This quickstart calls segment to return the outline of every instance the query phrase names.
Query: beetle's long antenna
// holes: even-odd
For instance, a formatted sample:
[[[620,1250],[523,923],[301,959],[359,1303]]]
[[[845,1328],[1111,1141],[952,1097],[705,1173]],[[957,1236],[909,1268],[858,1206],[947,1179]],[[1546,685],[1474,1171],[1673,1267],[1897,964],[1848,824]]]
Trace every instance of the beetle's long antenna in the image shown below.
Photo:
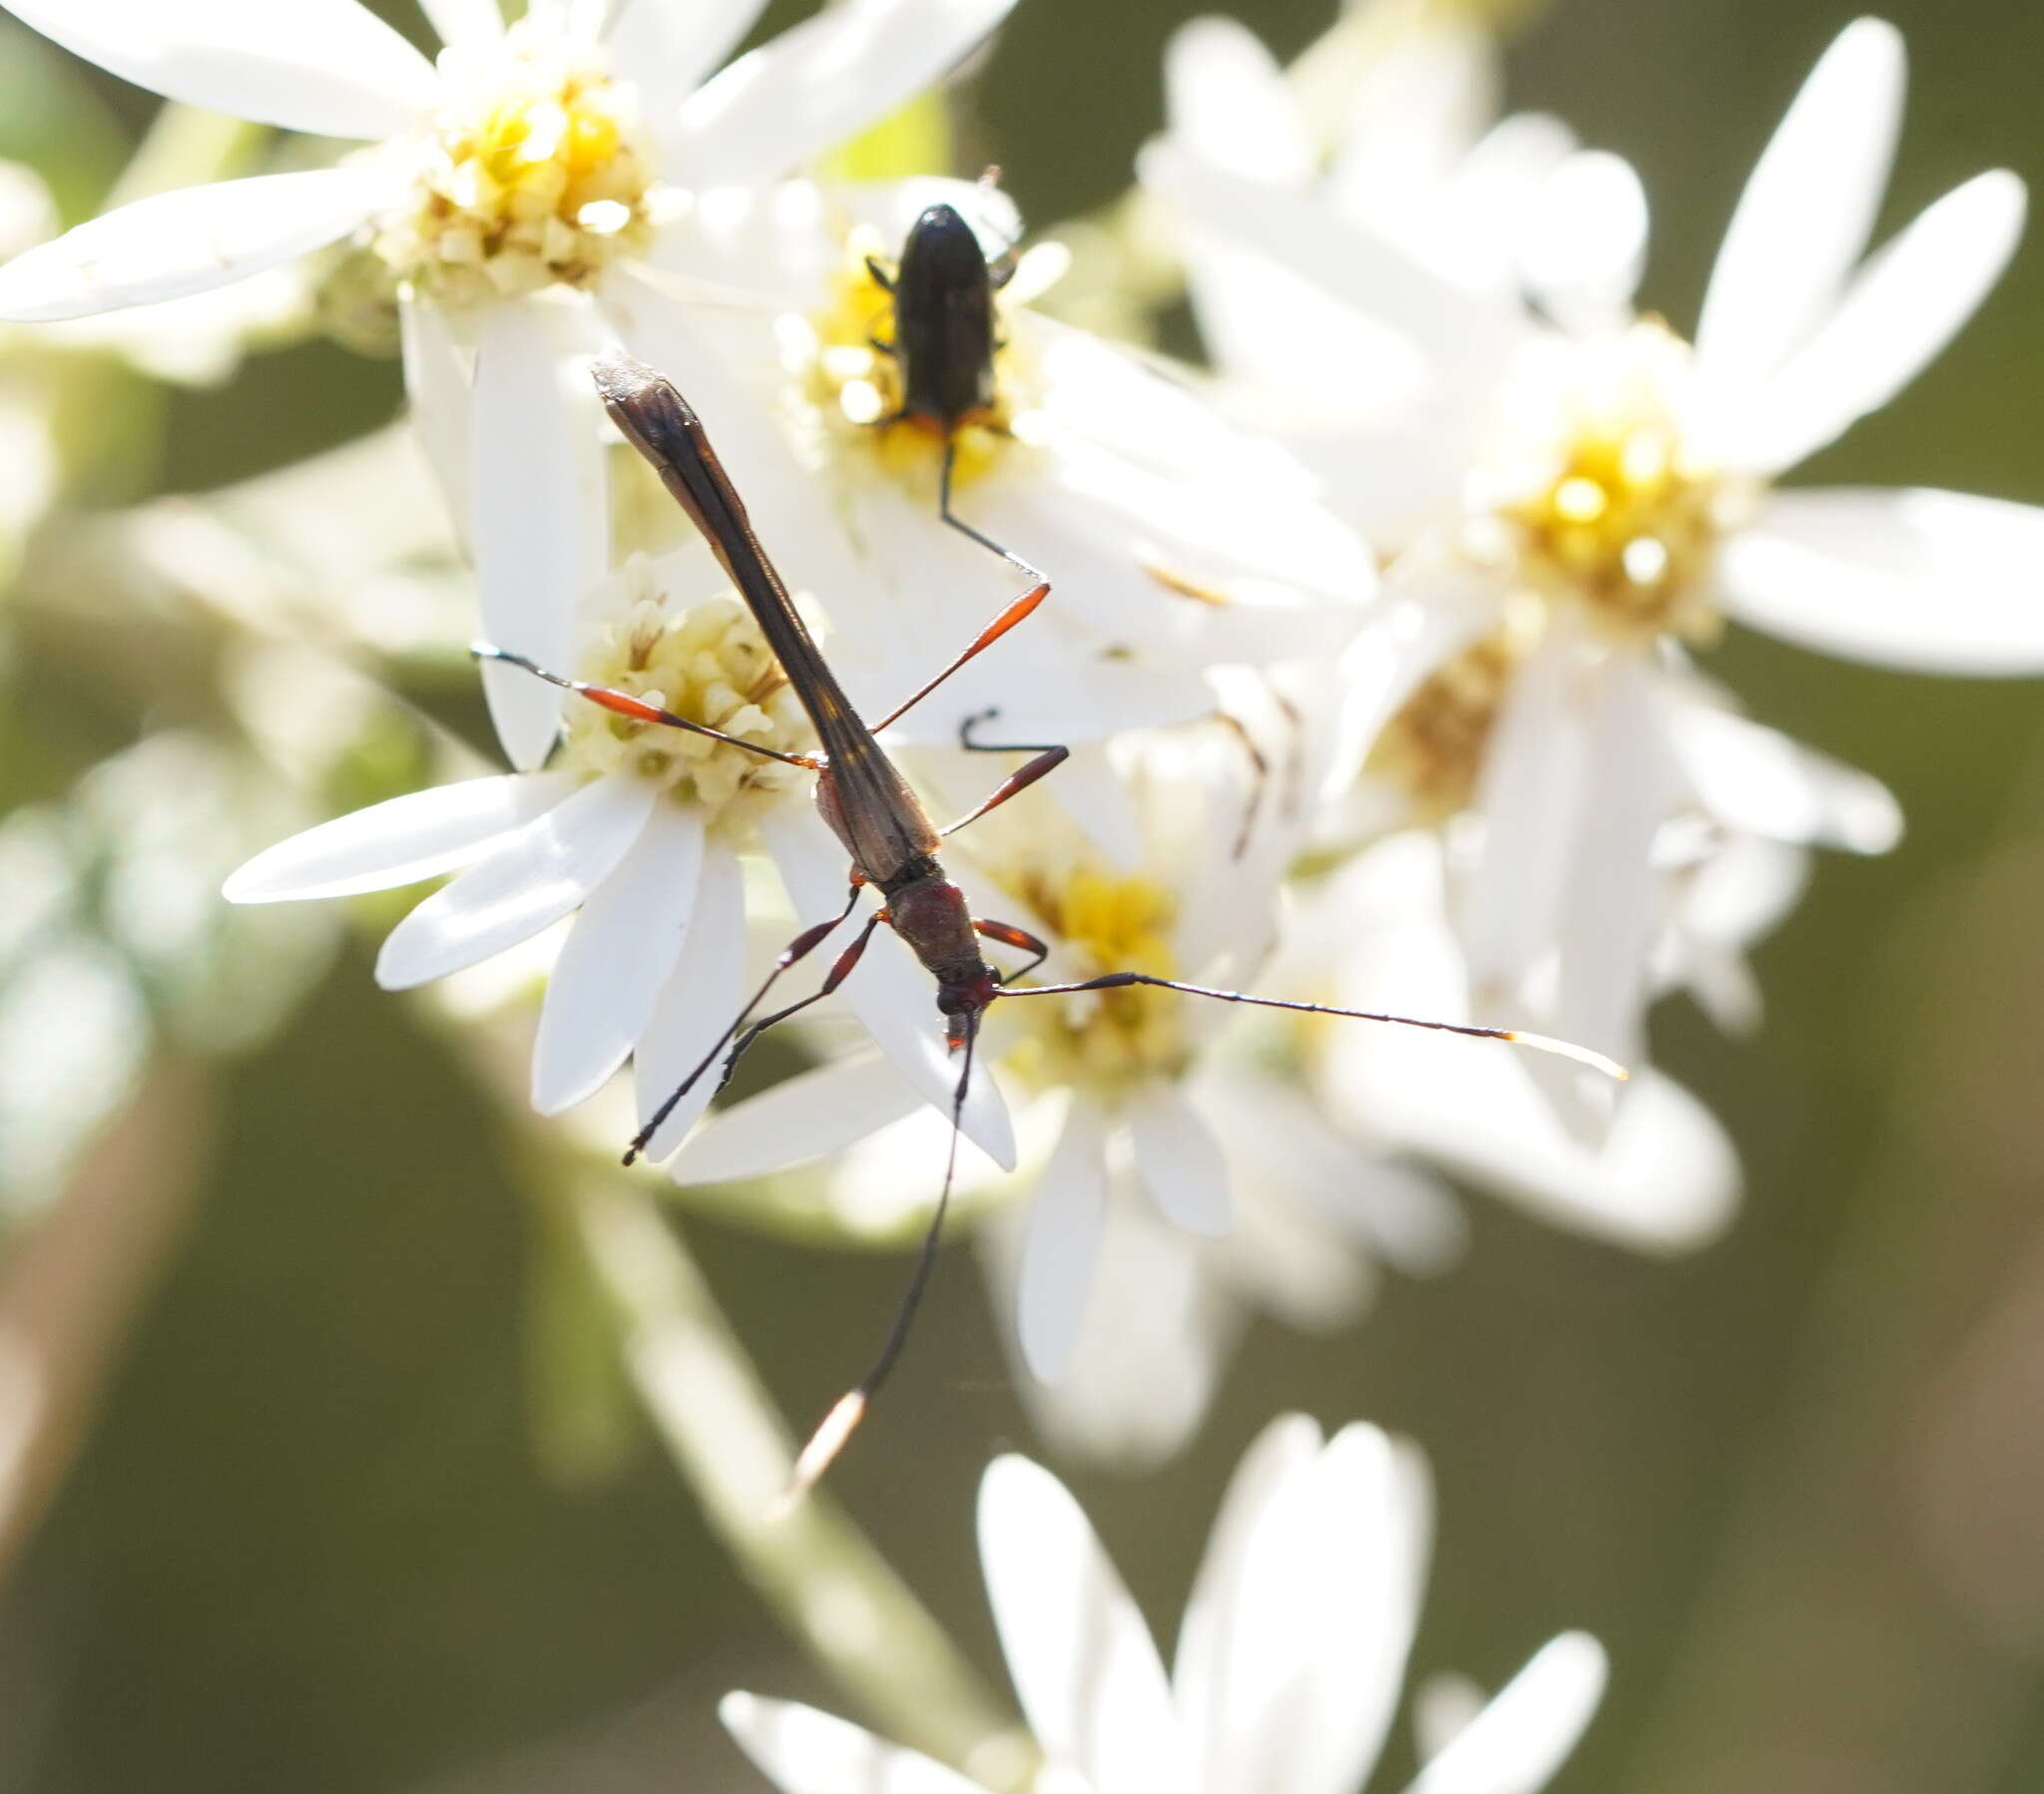
[[[827,1471],[865,1415],[875,1393],[892,1370],[905,1345],[932,1276],[955,1177],[963,1108],[971,1079],[979,1016],[968,1011],[960,1077],[954,1091],[950,1144],[942,1186],[915,1264],[900,1300],[892,1327],[873,1363],[861,1380],[836,1402],[799,1453],[780,1507],[784,1510],[799,1502]]]
[[[1621,1082],[1630,1078],[1627,1070],[1617,1062],[1589,1048],[1531,1032],[1493,1028],[1261,996],[1184,983],[1136,972],[1117,972],[1082,982],[1047,986],[1005,986],[997,993],[1002,999],[1043,995],[1062,995],[1140,986],[1156,987],[1233,1003],[1391,1024],[1512,1045],[1573,1060]]]

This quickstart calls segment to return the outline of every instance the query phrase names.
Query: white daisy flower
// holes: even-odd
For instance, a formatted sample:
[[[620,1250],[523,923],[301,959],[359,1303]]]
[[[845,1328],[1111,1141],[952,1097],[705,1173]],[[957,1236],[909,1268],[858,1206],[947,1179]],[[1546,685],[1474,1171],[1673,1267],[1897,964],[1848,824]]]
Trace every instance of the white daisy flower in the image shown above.
[[[1180,991],[1128,988],[994,1002],[983,1026],[976,1065],[1003,1087],[1016,1113],[1023,1171],[1007,1183],[962,1166],[958,1189],[980,1209],[1011,1203],[1021,1216],[995,1258],[1012,1270],[1014,1333],[1022,1364],[1038,1381],[1064,1378],[1101,1303],[1128,1295],[1126,1279],[1103,1291],[1097,1276],[1111,1213],[1140,1204],[1195,1241],[1229,1238],[1243,1192],[1263,1211],[1280,1181],[1292,1212],[1256,1223],[1258,1236],[1397,1225],[1378,1211],[1403,1192],[1380,1189],[1364,1154],[1329,1140],[1324,1151],[1259,1155],[1257,1134],[1281,1123],[1279,1108],[1246,1116],[1229,1074],[1201,1075],[1222,1035],[1244,1008]],[[1056,782],[975,824],[946,848],[979,913],[1015,923],[1049,948],[1032,982],[1055,986],[1126,971],[1221,990],[1247,987],[1275,939],[1278,885],[1299,838],[1310,757],[1293,764],[1280,745],[1254,764],[1231,728],[1215,725],[1118,741],[1119,774],[1057,795]],[[730,1182],[837,1154],[826,1204],[838,1216],[869,1216],[874,1233],[890,1231],[930,1192],[945,1150],[941,1116],[921,1114],[881,1067],[855,1062],[817,1071],[722,1112],[678,1155],[674,1173],[687,1181]],[[1207,1362],[1217,1364],[1230,1329],[1205,1326],[1209,1294],[1240,1302],[1225,1283],[1205,1284],[1210,1255],[1172,1252],[1152,1229],[1117,1229],[1114,1262],[1161,1274],[1182,1295],[1116,1332],[1169,1340],[1183,1321]],[[1177,1421],[1151,1429],[1160,1444],[1197,1418],[1201,1378],[1181,1389]],[[1260,1290],[1246,1255],[1235,1290]],[[1274,1295],[1283,1301],[1294,1281],[1273,1273]],[[1253,741],[1282,739],[1243,723]],[[1505,1048],[1462,1042],[1479,1057]],[[1085,803],[1084,823],[1064,805]]]
[[[1188,1232],[1132,1191],[1107,1204],[1095,1257],[1092,1293],[1067,1362],[1054,1382],[1018,1374],[1014,1386],[1039,1435],[1058,1451],[1128,1471],[1149,1469],[1174,1457],[1201,1427],[1234,1349],[1253,1318],[1264,1313],[1297,1330],[1332,1335],[1370,1307],[1384,1267],[1415,1278],[1441,1274],[1459,1260],[1468,1236],[1465,1216],[1447,1187],[1418,1164],[1360,1145],[1337,1129],[1295,1080],[1258,1067],[1254,1053],[1213,1054],[1187,1079],[1184,1098],[1221,1147],[1231,1195],[1230,1229],[1221,1238]],[[1015,1323],[1019,1274],[1030,1228],[1027,1210],[1011,1203],[991,1214],[978,1232],[990,1293],[1004,1320],[1003,1337],[1022,1372]],[[856,1147],[835,1189],[872,1187],[885,1165]]]
[[[508,28],[492,0],[420,0],[444,48],[432,63],[355,0],[167,0],[144,15],[126,0],[12,0],[10,11],[82,57],[167,97],[293,130],[375,144],[336,167],[227,181],[141,200],[82,225],[0,267],[0,318],[33,321],[74,317],[224,286],[345,237],[364,237],[400,285],[406,379],[418,423],[447,482],[476,566],[484,628],[496,643],[557,667],[573,646],[574,604],[604,573],[604,489],[595,400],[577,363],[605,332],[590,311],[694,192],[779,178],[934,82],[996,25],[1013,0],[840,0],[708,80],[760,12],[763,0],[714,0],[685,17],[660,0],[538,0]],[[497,666],[483,670],[493,714],[512,762],[527,770],[543,761],[561,718],[560,692]]]
[[[997,1630],[1017,1695],[1045,1761],[1034,1786],[1099,1794],[1355,1794],[1375,1766],[1399,1706],[1430,1554],[1431,1495],[1425,1462],[1415,1448],[1355,1423],[1324,1442],[1317,1424],[1296,1414],[1273,1423],[1244,1457],[1221,1508],[1181,1622],[1176,1653],[1168,1671],[1146,1623],[1074,1499],[1051,1474],[1019,1456],[997,1459],[981,1482],[979,1548]],[[1425,1759],[1412,1794],[1536,1794],[1565,1762],[1598,1706],[1607,1678],[1607,1656],[1592,1636],[1572,1631],[1555,1637]],[[735,1692],[720,1710],[747,1755],[786,1794],[982,1794],[969,1778],[809,1707]]]
[[[995,293],[997,340],[987,398],[952,433],[955,511],[971,526],[1047,572],[1055,599],[989,659],[966,669],[899,726],[902,740],[952,742],[963,719],[998,708],[998,738],[1075,741],[1212,714],[1211,667],[1332,657],[1352,638],[1376,580],[1368,549],[1318,503],[1317,482],[1281,450],[1217,418],[1187,383],[1029,308],[1064,260],[1055,244],[1031,248]],[[890,283],[916,222],[942,206],[957,216],[962,254],[1001,260],[1021,231],[1007,199],[985,184],[921,180],[861,189],[799,183],[707,201],[663,236],[655,256],[672,276],[649,276],[620,330],[632,351],[670,375],[711,423],[742,492],[795,519],[785,555],[794,583],[830,595],[844,632],[836,671],[861,705],[892,703],[929,643],[965,639],[1017,577],[939,516],[946,437],[928,418],[903,414],[904,385]]]
[[[574,917],[549,974],[534,1050],[531,1099],[540,1113],[553,1114],[591,1098],[631,1057],[642,1126],[719,1043],[747,997],[743,850],[765,843],[804,923],[840,913],[846,889],[843,854],[810,804],[811,772],[705,737],[579,703],[570,714],[565,749],[554,769],[473,779],[404,795],[316,827],[258,855],[227,881],[226,896],[243,903],[345,896],[457,873],[384,940],[375,974],[385,989],[407,989],[474,966]],[[750,614],[734,596],[684,606],[667,594],[716,589],[720,580],[702,547],[653,563],[636,556],[599,594],[580,667],[588,679],[783,754],[799,754],[812,742],[806,719]],[[883,932],[838,993],[886,1053],[896,1077],[950,1114],[955,1081],[927,978],[892,935]],[[997,1093],[983,1082],[966,1102],[963,1128],[998,1161],[1013,1163],[1013,1143]],[[708,1105],[717,1083],[708,1076],[663,1120],[646,1152],[665,1158]],[[826,968],[860,925],[855,917],[810,956]]]
[[[1500,288],[1471,285],[1293,182],[1252,179],[1175,144],[1145,165],[1203,229],[1274,261],[1399,337],[1424,366],[1478,365],[1491,383],[1478,392],[1440,375],[1450,436],[1477,442],[1472,463],[1390,582],[1384,622],[1359,650],[1375,718],[1417,737],[1440,737],[1438,707],[1476,747],[1471,858],[1453,906],[1479,1014],[1532,1011],[1546,1028],[1635,1062],[1651,922],[1653,854],[1669,818],[1705,797],[1733,725],[1699,731],[1683,699],[1680,645],[1709,639],[1726,616],[1861,659],[1934,671],[2013,673],[2044,670],[2044,610],[2036,577],[2044,511],[1944,492],[1776,492],[1773,480],[1896,392],[1939,350],[1993,284],[2014,245],[2025,204],[2021,183],[1999,170],[1963,184],[1861,264],[1901,104],[1902,44],[1890,26],[1863,19],[1840,36],[1809,79],[1750,182],[1714,273],[1694,351],[1656,321],[1599,320],[1630,293],[1645,227],[1636,188],[1611,159],[1578,159],[1553,171],[1527,208],[1552,233],[1549,277],[1536,280],[1537,239],[1519,240],[1515,265],[1572,332],[1527,321]],[[1235,34],[1220,38],[1229,81],[1252,84],[1278,109],[1278,75]],[[1358,436],[1356,467],[1398,471]]]

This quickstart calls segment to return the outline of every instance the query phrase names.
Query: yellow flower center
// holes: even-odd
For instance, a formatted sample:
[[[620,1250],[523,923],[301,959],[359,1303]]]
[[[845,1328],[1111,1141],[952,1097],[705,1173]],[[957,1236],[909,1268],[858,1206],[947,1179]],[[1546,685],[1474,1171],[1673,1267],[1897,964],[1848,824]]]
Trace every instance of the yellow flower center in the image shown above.
[[[744,605],[734,598],[717,599],[676,613],[655,590],[645,558],[635,556],[621,573],[626,601],[583,664],[582,677],[625,691],[731,735],[784,752],[799,752],[813,745],[807,721],[779,666]],[[591,779],[621,769],[656,782],[678,802],[693,803],[710,810],[710,825],[734,836],[807,777],[802,769],[674,727],[633,720],[582,702],[569,710],[564,764]]]
[[[1398,785],[1412,806],[1414,822],[1438,824],[1465,807],[1472,798],[1504,695],[1539,632],[1539,615],[1519,608],[1505,622],[1446,661],[1425,679],[1380,731],[1365,763],[1367,773]]]
[[[1025,1031],[1003,1061],[1027,1081],[1042,1088],[1072,1084],[1099,1090],[1182,1073],[1189,1059],[1182,1023],[1183,998],[1165,991],[1136,987],[1005,1006]],[[1178,975],[1169,932],[1176,919],[1175,899],[1155,880],[1080,868],[1055,879],[1040,873],[1024,874],[1015,887],[1062,944],[1085,977],[1116,971],[1137,971],[1167,978]]]
[[[441,54],[444,100],[422,137],[400,147],[413,163],[414,186],[405,203],[384,218],[374,240],[375,253],[401,277],[411,279],[444,303],[457,305],[536,291],[554,284],[588,286],[618,256],[643,250],[652,236],[647,200],[657,178],[650,144],[638,126],[632,90],[613,84],[598,50],[527,19],[511,26],[498,44]]]
[[[1499,455],[1476,483],[1477,500],[1506,532],[1520,573],[1532,590],[1552,602],[1576,606],[1601,628],[1632,640],[1665,633],[1707,641],[1720,621],[1707,599],[1708,575],[1720,540],[1751,495],[1742,483],[1700,458],[1694,447],[1691,350],[1659,322],[1647,319],[1613,340],[1543,345],[1506,396]]]
[[[926,421],[901,416],[903,387],[898,359],[884,347],[894,341],[893,295],[874,276],[869,260],[887,269],[895,251],[868,225],[851,230],[822,308],[807,316],[787,314],[778,323],[782,360],[823,429],[836,442],[867,445],[889,475],[922,483],[934,477],[943,440]],[[957,428],[954,481],[964,485],[992,466],[1014,413],[1020,376],[1017,352],[1003,340],[994,352],[995,401],[985,414]]]

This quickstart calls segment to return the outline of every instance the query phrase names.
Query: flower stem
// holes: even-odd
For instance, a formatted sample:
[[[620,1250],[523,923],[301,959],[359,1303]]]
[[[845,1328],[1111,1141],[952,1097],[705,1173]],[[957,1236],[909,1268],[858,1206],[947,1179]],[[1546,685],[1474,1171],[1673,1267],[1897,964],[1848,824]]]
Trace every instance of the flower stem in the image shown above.
[[[1024,1786],[1033,1766],[1031,1748],[925,1608],[835,1503],[814,1493],[791,1510],[776,1512],[792,1474],[793,1446],[755,1370],[726,1321],[698,1268],[651,1198],[625,1179],[588,1176],[576,1190],[575,1211],[594,1271],[617,1306],[627,1367],[674,1459],[698,1494],[708,1520],[791,1634],[900,1741],[958,1766],[988,1788]]]

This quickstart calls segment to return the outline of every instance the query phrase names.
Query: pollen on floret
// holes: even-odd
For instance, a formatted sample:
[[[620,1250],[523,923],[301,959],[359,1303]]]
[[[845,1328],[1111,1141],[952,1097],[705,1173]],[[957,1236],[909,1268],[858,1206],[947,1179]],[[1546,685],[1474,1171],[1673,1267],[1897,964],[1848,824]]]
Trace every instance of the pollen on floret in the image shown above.
[[[635,556],[616,577],[618,600],[578,670],[587,681],[623,690],[722,732],[785,752],[805,751],[814,739],[781,668],[744,605],[734,597],[717,598],[679,611],[664,601],[646,558]],[[803,786],[804,770],[693,733],[577,702],[569,711],[564,760],[569,769],[590,778],[621,770],[654,782],[677,801],[704,806],[712,827],[740,832],[763,810]]]
[[[391,146],[389,153],[409,158],[414,179],[410,194],[380,220],[373,250],[397,274],[450,306],[533,292],[552,285],[587,286],[618,256],[643,251],[652,236],[648,200],[657,176],[650,140],[639,127],[633,90],[611,80],[600,49],[529,18],[511,25],[498,43],[443,51],[440,61],[444,101],[420,136]]]
[[[903,388],[898,363],[886,349],[893,335],[893,300],[872,267],[887,268],[894,250],[870,225],[850,229],[823,303],[814,313],[783,315],[777,332],[783,365],[833,442],[868,450],[889,475],[925,482],[935,475],[943,440],[926,420],[900,416]],[[1018,405],[1023,373],[1017,349],[1003,341],[994,353],[995,397],[993,405],[955,430],[954,483],[966,485],[995,465]]]
[[[1570,607],[1604,632],[1635,640],[1667,633],[1697,642],[1715,636],[1720,620],[1709,599],[1710,575],[1720,541],[1752,502],[1749,486],[1713,463],[1699,447],[1691,349],[1657,320],[1647,319],[1614,338],[1542,344],[1509,386],[1491,450],[1471,484],[1475,510],[1485,519],[1472,533],[1481,550],[1507,554],[1524,586],[1552,604]]]
[[[1100,1091],[1182,1073],[1191,1056],[1183,1024],[1183,998],[1165,990],[1133,987],[1005,1006],[1024,1031],[1003,1059],[1018,1076],[1044,1087],[1074,1083]],[[1016,880],[1015,891],[1048,926],[1064,952],[1067,968],[1081,978],[1119,971],[1133,971],[1168,978],[1180,976],[1170,934],[1178,916],[1175,897],[1158,881],[1081,864],[1062,870],[1031,869]]]
[[[1414,822],[1435,824],[1465,808],[1472,799],[1505,694],[1540,633],[1538,606],[1509,606],[1505,621],[1442,663],[1423,680],[1379,732],[1365,763],[1366,773],[1397,786],[1411,809]]]

